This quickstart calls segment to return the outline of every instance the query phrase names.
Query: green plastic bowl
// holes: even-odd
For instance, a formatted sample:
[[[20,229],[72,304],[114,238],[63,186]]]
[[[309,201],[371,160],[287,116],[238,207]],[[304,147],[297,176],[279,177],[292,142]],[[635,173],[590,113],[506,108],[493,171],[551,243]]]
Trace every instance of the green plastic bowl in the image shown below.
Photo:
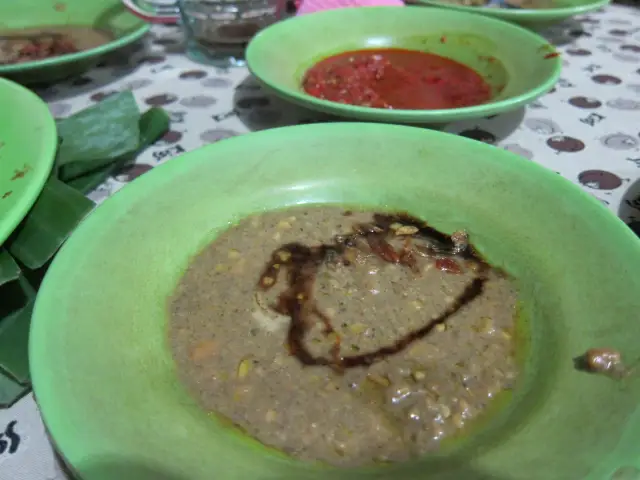
[[[4,242],[26,215],[40,194],[53,166],[57,148],[57,136],[55,122],[46,104],[32,92],[12,82],[0,78],[0,112],[5,112],[0,117],[0,246]]]
[[[442,480],[608,480],[622,468],[640,468],[640,409],[640,377],[637,373],[621,381],[575,371],[572,359],[594,346],[617,348],[630,363],[638,359],[640,296],[640,240],[600,203],[558,175],[509,152],[475,141],[421,128],[365,123],[337,123],[288,127],[241,136],[199,149],[153,169],[104,202],[83,222],[57,255],[37,297],[30,340],[30,362],[34,391],[45,422],[59,450],[83,480],[352,480],[357,479]],[[487,422],[486,427],[439,454],[418,461],[372,469],[342,470],[294,461],[264,447],[202,411],[177,378],[167,339],[168,299],[192,257],[232,222],[253,212],[311,202],[360,204],[364,207],[406,209],[448,232],[464,226],[480,250],[515,276],[532,330],[531,352],[511,404]]]
[[[462,12],[476,13],[523,25],[529,27],[542,27],[563,21],[574,16],[584,14],[601,8],[609,4],[611,0],[556,0],[558,7],[550,9],[516,9],[480,7],[456,5],[436,0],[411,0],[417,3],[450,9]]]
[[[84,73],[98,63],[102,55],[130,44],[142,38],[151,27],[127,11],[120,0],[20,0],[20,1],[0,1],[0,30],[28,28],[43,26],[74,25],[91,26],[113,33],[114,40],[99,47],[71,54],[18,64],[0,65],[0,76],[9,78],[23,84],[34,84],[55,82]]]
[[[556,56],[548,57],[555,50],[542,37],[514,25],[486,17],[453,10],[409,6],[405,7],[369,7],[336,9],[293,18],[273,25],[261,32],[250,42],[246,54],[249,69],[265,86],[276,94],[294,103],[316,110],[348,118],[389,123],[435,124],[481,117],[502,113],[528,104],[551,89],[559,77],[561,69],[561,60]],[[494,89],[494,98],[486,104],[464,108],[431,110],[387,110],[348,105],[322,100],[306,94],[300,86],[305,72],[321,59],[344,51],[383,47],[393,47],[425,51],[451,58],[473,68],[485,78]]]

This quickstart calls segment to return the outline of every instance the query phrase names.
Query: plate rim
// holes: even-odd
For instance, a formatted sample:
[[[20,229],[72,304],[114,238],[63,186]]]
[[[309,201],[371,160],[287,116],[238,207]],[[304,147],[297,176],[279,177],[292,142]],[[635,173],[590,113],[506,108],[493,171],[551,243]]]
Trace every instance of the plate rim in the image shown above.
[[[528,22],[535,23],[549,21],[560,20],[590,12],[606,6],[610,4],[612,0],[595,0],[587,4],[571,7],[563,7],[535,10],[537,9],[524,9],[486,8],[453,4],[449,4],[440,0],[414,0],[420,4],[460,11],[475,13],[499,19],[520,22]]]
[[[33,109],[38,109],[38,117],[43,119],[43,130],[38,134],[42,139],[42,146],[43,152],[39,163],[42,167],[33,169],[32,174],[28,176],[28,184],[20,192],[21,197],[14,207],[0,217],[0,247],[25,217],[38,198],[53,169],[55,161],[58,143],[57,128],[55,120],[46,103],[32,91],[10,80],[0,78],[0,90],[4,89],[14,92],[18,96],[29,99]],[[43,165],[46,157],[47,163]]]

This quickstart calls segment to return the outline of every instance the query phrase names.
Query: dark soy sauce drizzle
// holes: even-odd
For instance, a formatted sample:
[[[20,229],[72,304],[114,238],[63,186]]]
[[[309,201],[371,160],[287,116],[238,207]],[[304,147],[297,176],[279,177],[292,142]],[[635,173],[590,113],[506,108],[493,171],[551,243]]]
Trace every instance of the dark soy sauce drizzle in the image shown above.
[[[371,223],[353,225],[353,234],[336,236],[333,243],[311,248],[299,243],[288,243],[275,250],[258,281],[258,288],[265,291],[271,289],[277,282],[279,270],[286,270],[287,288],[278,296],[277,303],[270,307],[275,311],[291,318],[287,336],[288,350],[305,366],[328,366],[338,371],[359,366],[368,366],[389,356],[399,353],[411,344],[429,334],[437,325],[442,324],[450,317],[481,294],[487,279],[488,266],[478,255],[474,248],[467,243],[466,235],[455,234],[450,237],[434,229],[421,220],[404,213],[391,215],[375,214]],[[326,263],[341,263],[347,267],[350,263],[345,254],[348,248],[362,250],[366,247],[384,261],[403,265],[416,271],[416,254],[422,256],[458,256],[476,264],[476,276],[446,310],[422,327],[407,334],[391,344],[370,352],[346,356],[340,354],[340,339],[331,323],[331,319],[317,307],[314,297],[314,286],[317,274],[321,266]],[[304,337],[312,326],[314,316],[322,321],[325,335],[335,334],[335,341],[330,351],[330,357],[314,356],[304,345]],[[404,246],[398,251],[387,241],[390,236],[395,235],[393,227],[397,226],[412,227],[415,233],[404,235]],[[413,239],[420,239],[425,245],[413,245]],[[454,274],[461,271],[444,270]]]

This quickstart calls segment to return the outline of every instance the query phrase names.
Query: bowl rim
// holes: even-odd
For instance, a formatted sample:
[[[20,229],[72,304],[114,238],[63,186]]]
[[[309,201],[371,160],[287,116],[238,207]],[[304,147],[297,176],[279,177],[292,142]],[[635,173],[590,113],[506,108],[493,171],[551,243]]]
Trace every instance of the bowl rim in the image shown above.
[[[89,49],[73,53],[27,62],[14,64],[0,65],[0,75],[7,74],[30,71],[41,68],[64,65],[102,55],[121,48],[138,40],[144,36],[150,29],[150,25],[140,21],[139,26],[134,30],[123,36],[102,45]]]
[[[500,100],[467,107],[446,109],[418,110],[399,109],[387,110],[339,103],[314,97],[302,91],[284,87],[275,82],[265,79],[261,73],[261,68],[256,69],[254,61],[258,56],[263,42],[269,42],[269,36],[288,22],[305,21],[305,17],[319,18],[343,15],[348,8],[342,8],[317,12],[310,16],[293,17],[273,25],[260,32],[252,39],[247,47],[245,56],[250,73],[275,93],[300,105],[313,106],[318,109],[356,115],[360,118],[376,118],[394,120],[398,117],[418,122],[431,121],[437,122],[491,115],[520,107],[543,95],[551,90],[560,77],[562,69],[562,61],[560,55],[548,59],[553,65],[553,70],[544,82],[522,94]],[[542,36],[507,21],[477,14],[472,11],[458,11],[454,9],[433,7],[428,10],[429,14],[435,12],[466,16],[481,22],[498,23],[502,29],[515,31],[533,40],[549,46],[547,54],[557,53],[556,48]],[[398,7],[394,6],[357,7],[360,12],[365,11],[396,12]],[[420,6],[406,6],[402,8],[425,8]]]
[[[414,0],[417,2],[426,5],[450,9],[458,11],[471,12],[505,20],[520,21],[524,21],[529,20],[539,22],[570,17],[593,11],[603,7],[609,4],[612,0],[592,0],[588,3],[571,7],[564,7],[544,9],[520,9],[490,8],[452,4],[447,3],[441,0]]]

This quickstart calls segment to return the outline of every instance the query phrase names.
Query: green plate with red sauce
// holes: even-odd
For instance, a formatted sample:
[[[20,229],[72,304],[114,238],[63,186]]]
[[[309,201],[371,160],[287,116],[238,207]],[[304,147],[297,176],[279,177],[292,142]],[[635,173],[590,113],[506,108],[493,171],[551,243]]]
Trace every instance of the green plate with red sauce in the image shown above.
[[[302,106],[347,118],[390,123],[437,124],[489,116],[513,110],[528,104],[551,89],[559,77],[561,69],[561,60],[555,50],[544,38],[513,24],[475,14],[445,9],[406,6],[402,7],[371,7],[335,9],[297,17],[275,24],[261,32],[250,42],[246,54],[248,66],[257,79],[275,94]],[[302,85],[306,72],[320,61],[334,55],[355,50],[396,48],[419,51],[446,57],[473,69],[490,85],[492,98],[483,104],[458,108],[422,110],[374,108],[339,103],[321,99],[305,93]]]

